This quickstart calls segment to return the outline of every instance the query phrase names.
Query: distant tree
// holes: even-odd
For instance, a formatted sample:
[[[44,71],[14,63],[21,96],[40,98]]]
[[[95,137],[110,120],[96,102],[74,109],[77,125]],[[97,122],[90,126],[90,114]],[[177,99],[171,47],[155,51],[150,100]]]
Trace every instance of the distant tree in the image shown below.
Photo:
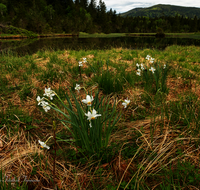
[[[156,37],[165,37],[165,36],[164,32],[162,28],[159,27],[157,28]]]
[[[99,0],[99,11],[103,14],[107,13],[106,12],[106,7],[105,3],[101,0]]]
[[[172,28],[173,28],[173,32],[178,32],[180,29],[180,18],[177,13],[176,16],[175,16]]]
[[[196,14],[193,21],[193,29],[192,27],[193,32],[197,32],[198,31],[197,26],[198,28],[198,22]]]
[[[80,2],[79,0],[75,0],[75,5],[78,6],[79,6]]]
[[[5,5],[1,3],[0,4],[0,11],[2,18],[7,11],[7,9],[6,5]]]
[[[88,11],[89,11],[92,17],[92,18],[96,18],[97,11],[97,7],[96,2],[95,0],[91,0],[88,7]]]
[[[85,9],[87,10],[88,6],[88,0],[80,0],[80,6]]]
[[[107,25],[107,16],[105,3],[100,0],[99,3],[99,5],[97,7],[97,14],[95,20],[94,20],[97,24],[101,26],[101,29],[105,28],[105,25]]]
[[[52,5],[49,5],[44,8],[44,13],[47,19],[51,19],[52,20],[55,13],[55,10],[54,10]]]

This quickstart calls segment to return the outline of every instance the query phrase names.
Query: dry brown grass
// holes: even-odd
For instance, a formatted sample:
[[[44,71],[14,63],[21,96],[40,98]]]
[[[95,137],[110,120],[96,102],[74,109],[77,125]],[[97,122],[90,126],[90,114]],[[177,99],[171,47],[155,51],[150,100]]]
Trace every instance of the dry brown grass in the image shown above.
[[[52,177],[53,169],[53,159],[50,154],[47,153],[47,150],[40,148],[37,141],[34,141],[30,136],[26,137],[26,135],[23,130],[19,132],[13,136],[8,137],[7,135],[3,133],[3,129],[1,129],[0,144],[0,157],[1,169],[3,170],[4,176],[8,179],[13,179],[15,176],[21,183],[26,179],[31,181],[27,183],[29,188],[32,189],[34,186],[34,189],[47,189],[47,188],[51,189],[52,185],[53,185],[51,180],[53,176]],[[73,189],[77,189],[77,178],[80,184],[84,186],[83,182],[83,178],[86,174],[85,170],[73,165],[69,162],[63,161],[56,161],[56,177],[55,182],[58,187],[64,190]],[[72,170],[75,169],[78,173],[73,174]],[[87,174],[87,182],[91,179],[89,178]],[[34,175],[30,174],[34,171]],[[84,183],[88,184],[84,180]],[[6,127],[4,125],[4,130]]]
[[[200,147],[196,148],[194,142],[200,138],[195,138],[189,135],[187,135],[187,131],[182,132],[176,130],[172,130],[166,118],[158,117],[152,122],[152,119],[148,119],[141,121],[129,122],[121,123],[120,126],[124,126],[123,130],[118,129],[120,130],[111,136],[111,142],[118,141],[123,142],[129,140],[131,140],[134,133],[139,132],[141,136],[136,140],[139,146],[138,150],[132,158],[125,161],[119,156],[117,163],[115,163],[115,170],[118,171],[118,175],[120,175],[120,181],[118,185],[118,190],[122,181],[128,181],[126,188],[133,178],[135,178],[137,183],[135,185],[136,189],[139,189],[140,183],[142,179],[146,180],[150,174],[155,174],[160,172],[162,168],[166,167],[170,164],[173,164],[172,170],[176,168],[177,161],[189,161],[198,167],[200,166],[199,163]],[[166,125],[162,129],[163,132],[161,134],[161,127],[157,126],[154,132],[153,136],[151,136],[151,124],[159,123],[160,120],[164,120]],[[140,157],[140,167],[136,168],[137,159],[138,159],[139,150],[143,150],[143,158]],[[153,185],[155,189],[160,184],[152,181],[151,187]],[[181,148],[183,155],[177,155],[176,153]],[[135,175],[130,175],[130,171],[135,171]],[[180,134],[186,136],[183,138],[178,137]]]

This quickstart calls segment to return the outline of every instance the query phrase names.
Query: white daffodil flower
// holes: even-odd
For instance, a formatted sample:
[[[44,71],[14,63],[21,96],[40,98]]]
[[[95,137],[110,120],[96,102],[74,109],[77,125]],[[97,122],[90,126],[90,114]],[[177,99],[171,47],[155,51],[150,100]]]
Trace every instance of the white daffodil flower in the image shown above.
[[[86,97],[86,99],[83,99],[82,102],[86,104],[88,105],[86,106],[91,106],[93,100],[94,100],[92,95],[91,98],[88,94]]]
[[[167,68],[166,67],[166,64],[164,64],[163,69]]]
[[[141,69],[144,70],[145,69],[143,64],[141,62]]]
[[[79,63],[79,67],[83,66],[82,62],[80,60]]]
[[[139,69],[138,68],[136,74],[139,76],[141,76],[141,70]]]
[[[86,63],[87,62],[86,58],[83,58],[83,62]]]
[[[154,63],[154,60],[156,59],[152,58],[150,59],[150,63]]]
[[[38,105],[42,104],[44,97],[40,98],[40,96],[38,96],[36,100],[38,101]]]
[[[42,101],[42,106],[46,113],[48,110],[50,110],[50,107],[48,102]]]
[[[50,147],[45,144],[46,143],[39,140],[38,141],[41,146],[41,148],[45,148],[50,149]]]
[[[79,91],[81,88],[79,84],[76,84],[75,91],[76,89],[79,93]]]
[[[90,128],[92,127],[91,120],[93,120],[97,117],[102,115],[101,114],[97,114],[97,112],[94,108],[92,112],[88,111],[89,112],[84,114],[88,117],[87,120],[89,120],[89,124]]]
[[[146,57],[147,61],[148,60],[152,57],[148,55]]]
[[[123,103],[122,104],[124,107],[125,108],[129,105],[130,101],[130,100],[127,99],[129,98],[125,99]]]
[[[93,112],[87,111],[89,112],[84,114],[88,117],[87,120],[91,120],[90,121],[95,119],[96,117],[101,116],[101,114],[97,114],[97,112],[94,108],[92,111]]]
[[[137,62],[136,66],[139,68],[140,66]]]
[[[136,75],[141,76],[141,72],[138,71],[137,70]]]
[[[153,73],[154,73],[156,69],[152,67],[150,67],[152,68],[148,70],[151,71]]]
[[[46,96],[50,98],[52,100],[53,100],[53,96],[55,96],[54,90],[53,92],[50,88],[46,89],[48,88],[45,88],[45,92],[44,96]]]

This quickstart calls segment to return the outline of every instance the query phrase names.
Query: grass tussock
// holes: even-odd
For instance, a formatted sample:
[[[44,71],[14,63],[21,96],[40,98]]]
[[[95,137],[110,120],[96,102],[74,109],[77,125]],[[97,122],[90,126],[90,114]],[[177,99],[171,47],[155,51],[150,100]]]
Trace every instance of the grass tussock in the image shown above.
[[[103,189],[107,190],[130,189],[200,189],[199,157],[200,153],[199,147],[200,117],[200,85],[199,81],[200,61],[199,57],[200,51],[199,47],[191,46],[170,46],[162,51],[146,49],[142,50],[114,49],[104,51],[99,50],[83,51],[40,51],[33,55],[19,57],[9,54],[3,54],[0,63],[0,161],[1,165],[0,182],[0,189],[10,189],[14,188],[29,189],[55,188],[60,189]],[[94,108],[97,112],[96,118],[88,119],[89,112]],[[88,105],[82,100],[86,98],[86,94],[94,97]],[[44,141],[49,149],[42,148],[38,140]],[[40,101],[37,96],[46,97]],[[49,94],[43,90],[50,88]]]

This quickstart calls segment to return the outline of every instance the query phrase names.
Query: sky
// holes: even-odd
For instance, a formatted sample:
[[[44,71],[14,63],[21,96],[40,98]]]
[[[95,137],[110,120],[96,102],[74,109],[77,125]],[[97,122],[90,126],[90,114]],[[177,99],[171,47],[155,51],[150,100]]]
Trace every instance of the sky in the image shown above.
[[[108,12],[112,7],[112,10],[116,10],[117,13],[122,13],[130,10],[135,8],[139,8],[150,7],[154,5],[161,4],[175,5],[179,6],[190,7],[195,7],[200,8],[200,0],[104,0],[102,1],[106,4],[107,10]],[[98,0],[97,1],[98,3]]]

